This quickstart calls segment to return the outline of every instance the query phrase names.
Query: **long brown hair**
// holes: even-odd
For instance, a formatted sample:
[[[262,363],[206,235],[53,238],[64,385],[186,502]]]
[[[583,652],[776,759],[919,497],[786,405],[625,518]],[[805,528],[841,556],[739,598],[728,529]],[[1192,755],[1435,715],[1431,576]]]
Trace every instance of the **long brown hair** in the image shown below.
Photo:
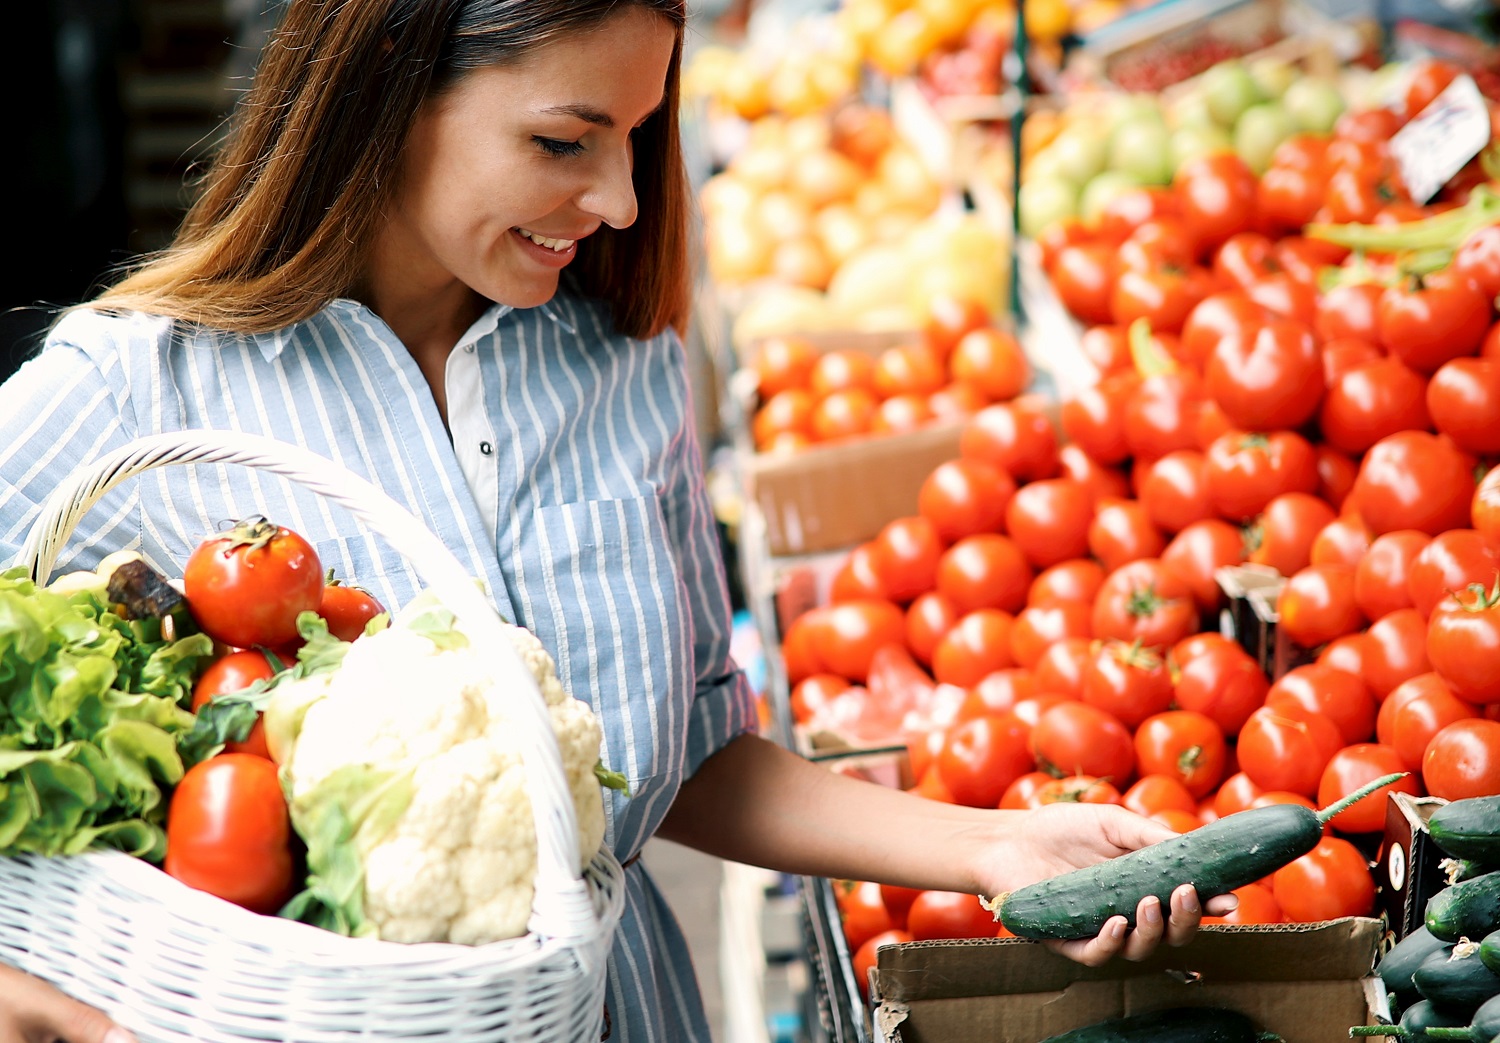
[[[267,46],[253,84],[232,117],[227,143],[208,168],[200,195],[187,214],[174,242],[86,306],[103,310],[139,310],[212,327],[250,333],[275,330],[306,318],[355,286],[398,173],[403,148],[423,101],[477,68],[517,62],[533,49],[569,33],[593,29],[628,5],[660,12],[678,31],[663,104],[635,133],[633,178],[640,216],[629,229],[602,228],[582,244],[571,268],[581,292],[609,303],[617,330],[639,338],[685,322],[690,286],[687,258],[689,190],[682,160],[677,118],[685,0],[293,0]]]

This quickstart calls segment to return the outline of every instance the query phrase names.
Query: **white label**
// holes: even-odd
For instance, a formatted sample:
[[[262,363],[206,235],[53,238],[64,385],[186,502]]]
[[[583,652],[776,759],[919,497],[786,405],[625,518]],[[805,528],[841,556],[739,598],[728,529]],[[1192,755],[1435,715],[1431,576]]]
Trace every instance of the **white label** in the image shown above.
[[[1425,203],[1489,143],[1491,126],[1488,108],[1472,78],[1462,74],[1390,140],[1391,152],[1398,162],[1406,187],[1415,202]]]
[[[1388,872],[1393,889],[1399,891],[1404,885],[1406,877],[1406,855],[1403,845],[1397,844],[1390,849],[1388,860]]]

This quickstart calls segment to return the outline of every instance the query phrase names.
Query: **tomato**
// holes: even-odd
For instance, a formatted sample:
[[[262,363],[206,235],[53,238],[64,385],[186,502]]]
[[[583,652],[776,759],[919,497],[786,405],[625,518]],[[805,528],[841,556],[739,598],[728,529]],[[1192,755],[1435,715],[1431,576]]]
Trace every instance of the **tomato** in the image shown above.
[[[1034,808],[1057,803],[1120,804],[1121,794],[1109,781],[1085,775],[1056,779],[1040,787],[1032,799]]]
[[[1249,230],[1254,222],[1258,179],[1242,159],[1230,152],[1220,152],[1193,159],[1178,168],[1173,180],[1173,188],[1177,196],[1180,212],[1197,239],[1200,251],[1207,253],[1236,233]]]
[[[1014,667],[991,672],[972,688],[971,694],[976,710],[982,708],[983,712],[996,713],[1012,710],[1019,701],[1036,696],[1039,691],[1033,672],[1029,669]]]
[[[992,533],[964,537],[941,555],[936,568],[936,590],[948,600],[960,615],[982,608],[995,608],[1014,613],[1024,605],[1032,577],[1032,569],[1020,547],[1008,537]]]
[[[1098,371],[1101,377],[1119,374],[1139,380],[1134,371],[1134,363],[1126,331],[1115,325],[1091,326],[1080,336],[1078,345],[1083,355]]]
[[[1175,774],[1159,773],[1155,774],[1144,774],[1122,795],[1122,805],[1135,813],[1148,816],[1160,811],[1175,810],[1197,815],[1197,799],[1192,795]]]
[[[1395,748],[1373,743],[1352,744],[1337,752],[1325,768],[1318,790],[1317,802],[1320,807],[1330,806],[1371,782],[1388,775],[1407,771]],[[1385,826],[1388,794],[1397,792],[1423,796],[1421,782],[1408,773],[1405,777],[1366,796],[1332,818],[1331,824],[1338,832],[1351,834],[1380,832]]]
[[[1278,320],[1263,324],[1252,336],[1229,336],[1220,340],[1207,361],[1205,374],[1208,391],[1234,425],[1252,430],[1298,427],[1315,413],[1324,393],[1321,353],[1310,329],[1296,321]]]
[[[1277,431],[1266,434],[1248,434],[1233,431],[1219,437],[1210,445],[1206,454],[1207,478],[1210,498],[1221,515],[1228,520],[1243,520],[1255,517],[1277,496],[1292,492],[1313,493],[1318,485],[1316,457],[1308,440],[1290,431]]]
[[[858,950],[874,937],[893,930],[892,916],[883,904],[880,885],[870,882],[853,882],[846,885],[838,900],[846,939],[851,950]]]
[[[1441,287],[1429,285],[1420,289],[1409,289],[1398,286],[1386,288],[1380,300],[1377,315],[1380,342],[1390,353],[1421,373],[1432,373],[1451,360],[1476,353],[1491,323],[1493,307],[1490,300],[1476,287],[1460,283]]]
[[[1223,916],[1204,916],[1200,922],[1206,924],[1273,924],[1285,922],[1285,916],[1276,901],[1271,889],[1261,884],[1253,883],[1236,889],[1232,892],[1240,902],[1234,910]]]
[[[752,356],[751,368],[757,377],[757,392],[761,400],[765,401],[785,390],[805,388],[819,353],[816,347],[806,338],[790,335],[769,337],[761,341]]]
[[[1096,223],[1099,237],[1112,243],[1121,243],[1147,222],[1176,216],[1178,212],[1177,200],[1169,189],[1153,186],[1130,187],[1110,199],[1101,210]]]
[[[1500,226],[1488,225],[1472,233],[1460,246],[1451,263],[1452,268],[1458,273],[1473,280],[1488,298],[1493,299],[1500,294]]]
[[[1049,567],[1037,575],[1033,581],[1028,596],[1028,606],[1040,606],[1055,602],[1083,601],[1092,604],[1105,577],[1105,572],[1098,563],[1086,558],[1075,558]]]
[[[1179,667],[1202,655],[1225,648],[1241,648],[1238,642],[1216,631],[1204,631],[1189,636],[1176,643],[1169,651],[1170,659]]]
[[[1322,204],[1327,173],[1273,166],[1261,178],[1257,186],[1256,208],[1260,215],[1278,231],[1290,231],[1300,229],[1310,222]]]
[[[1118,568],[1108,575],[1094,603],[1093,629],[1096,638],[1139,641],[1148,646],[1169,646],[1197,629],[1198,615],[1196,604],[1186,583],[1158,559],[1141,559]]]
[[[1316,311],[1316,292],[1310,283],[1300,281],[1285,273],[1275,273],[1262,278],[1247,287],[1245,291],[1252,301],[1280,319],[1291,320],[1311,331]]]
[[[977,389],[963,382],[953,382],[928,396],[928,406],[933,419],[944,421],[955,421],[966,420],[986,406],[989,402]]]
[[[1289,705],[1296,705],[1325,716],[1337,726],[1344,744],[1362,742],[1374,735],[1377,709],[1376,700],[1360,676],[1322,664],[1314,663],[1295,668],[1278,679],[1268,691],[1265,706],[1277,711]]]
[[[1500,573],[1500,555],[1490,549],[1481,534],[1474,530],[1456,528],[1439,534],[1415,556],[1408,569],[1408,589],[1414,609],[1426,620],[1449,591],[1462,590],[1476,583],[1488,588]]]
[[[1362,672],[1366,685],[1377,698],[1383,700],[1405,681],[1432,670],[1427,651],[1427,619],[1414,609],[1408,607],[1385,614],[1375,621],[1364,634]]]
[[[1355,568],[1367,552],[1374,537],[1357,514],[1344,514],[1325,526],[1314,539],[1309,556],[1311,565],[1338,565]]]
[[[1423,778],[1431,795],[1451,800],[1500,794],[1500,722],[1485,720],[1463,720],[1448,725],[1436,733],[1425,750],[1422,766]]]
[[[192,615],[206,634],[233,648],[282,647],[300,640],[295,620],[302,611],[317,611],[325,585],[323,569],[313,548],[298,534],[258,518],[239,523],[229,531],[203,539],[189,557],[184,570],[184,592]]]
[[[1236,750],[1242,770],[1263,790],[1283,790],[1310,796],[1316,793],[1323,769],[1336,751],[1344,745],[1337,726],[1325,716],[1297,705],[1285,705],[1279,708],[1264,707],[1252,713],[1240,731]]]
[[[963,337],[973,331],[988,327],[992,316],[983,304],[965,296],[935,295],[927,300],[922,328],[924,342],[940,360],[947,360]]]
[[[1148,515],[1145,506],[1132,500],[1113,499],[1100,503],[1087,531],[1088,548],[1107,570],[1114,570],[1131,561],[1158,557],[1165,546],[1165,540]]]
[[[1480,455],[1500,453],[1500,361],[1480,358],[1458,358],[1446,363],[1433,374],[1426,391],[1426,406],[1439,431],[1448,436],[1459,449]]]
[[[1041,693],[1054,693],[1067,699],[1082,700],[1084,679],[1087,670],[1094,658],[1093,643],[1090,639],[1068,638],[1051,645],[1038,661],[1034,669],[1037,688]]]
[[[1087,775],[1106,779],[1122,785],[1135,774],[1135,753],[1127,723],[1102,709],[1080,702],[1063,702],[1044,711],[1030,735],[1030,749],[1037,767],[1057,777]]]
[[[1359,142],[1387,142],[1405,121],[1391,109],[1377,108],[1373,109],[1346,112],[1339,117],[1335,125],[1334,132],[1336,138]]]
[[[1321,442],[1315,449],[1316,463],[1319,481],[1318,495],[1341,512],[1357,478],[1358,464],[1347,455]]]
[[[1288,922],[1317,922],[1351,916],[1367,916],[1374,910],[1375,884],[1364,857],[1352,843],[1336,837],[1323,837],[1313,851],[1300,857],[1274,874],[1273,893]]]
[[[862,388],[846,388],[832,391],[816,401],[810,418],[811,434],[814,440],[820,442],[832,442],[844,440],[869,433],[878,408],[878,400],[873,392]]]
[[[1265,309],[1255,303],[1240,289],[1211,294],[1196,305],[1183,324],[1180,340],[1180,359],[1197,369],[1203,369],[1218,343],[1227,338],[1252,339],[1259,328],[1269,317]]]
[[[841,391],[858,390],[874,393],[876,360],[871,356],[852,349],[833,349],[823,353],[815,360],[808,377],[808,387],[816,399],[822,399]]]
[[[1196,245],[1188,228],[1181,220],[1174,217],[1160,217],[1146,221],[1134,229],[1121,243],[1118,258],[1121,271],[1149,272],[1161,269],[1183,270],[1192,266],[1196,258]]]
[[[954,803],[952,797],[942,782],[934,766],[921,776],[918,782],[909,792],[929,800],[950,804]]]
[[[1172,678],[1164,658],[1154,650],[1118,641],[1102,643],[1084,675],[1082,692],[1085,703],[1109,714],[1132,730],[1148,717],[1166,710],[1172,703]],[[1090,770],[1089,774],[1109,774]]]
[[[1187,812],[1176,809],[1167,809],[1147,816],[1155,821],[1159,822],[1179,834],[1189,832],[1200,827],[1205,824],[1196,811],[1192,812]]]
[[[1160,712],[1144,720],[1136,731],[1134,743],[1138,769],[1143,773],[1168,775],[1178,780],[1197,800],[1206,797],[1222,781],[1227,757],[1227,748],[1223,732],[1215,722],[1203,714],[1185,710]]]
[[[1398,609],[1410,607],[1412,603],[1408,587],[1411,564],[1432,539],[1427,534],[1414,530],[1396,530],[1376,538],[1356,569],[1356,600],[1365,616],[1370,619],[1378,619]]]
[[[825,706],[832,697],[848,690],[851,686],[847,680],[834,674],[823,673],[811,675],[800,680],[792,689],[790,695],[790,706],[795,720],[803,724]]]
[[[1130,480],[1122,469],[1102,465],[1091,459],[1078,445],[1063,445],[1059,450],[1060,477],[1077,481],[1087,487],[1094,502],[1099,503],[1107,499],[1120,499],[1129,498],[1131,489]]]
[[[855,950],[852,960],[855,977],[862,996],[868,999],[870,971],[877,966],[878,950],[884,946],[903,944],[914,940],[913,934],[903,929],[891,929],[871,937]]]
[[[941,388],[947,380],[941,361],[929,347],[922,343],[896,344],[883,350],[876,358],[872,377],[873,389],[881,400],[900,394],[914,394],[925,396]]]
[[[1206,273],[1202,269],[1161,267],[1150,270],[1139,270],[1127,267],[1119,271],[1111,296],[1111,318],[1116,325],[1128,327],[1138,319],[1144,319],[1154,332],[1175,334],[1180,331],[1189,313],[1210,289],[1206,282]]]
[[[1072,479],[1049,479],[1030,483],[1019,489],[1008,505],[1006,514],[1007,530],[1035,567],[1044,568],[1071,559],[1084,557],[1088,552],[1088,529],[1093,513],[1093,498],[1085,485]]]
[[[1260,666],[1243,648],[1226,641],[1185,661],[1179,659],[1174,684],[1174,703],[1182,709],[1196,712],[1212,720],[1225,736],[1237,735],[1250,715],[1265,703],[1269,682]]]
[[[191,708],[196,713],[212,699],[247,689],[259,681],[269,681],[277,672],[263,650],[240,650],[228,654],[211,663],[194,686]],[[258,715],[254,726],[244,741],[227,743],[225,747],[226,751],[245,753],[270,759],[270,754],[266,742],[263,722]]]
[[[1404,682],[1393,691],[1382,706],[1381,717],[1385,718],[1384,728],[1377,721],[1377,737],[1379,741],[1396,749],[1407,769],[1417,771],[1423,769],[1423,756],[1432,738],[1449,724],[1478,717],[1480,713],[1473,705],[1458,699],[1435,672],[1419,675]]]
[[[1371,167],[1357,169],[1345,167],[1333,171],[1325,188],[1325,205],[1319,214],[1336,223],[1372,223],[1383,207],[1398,196],[1383,168]]]
[[[1035,767],[1027,744],[1031,728],[1011,712],[978,717],[953,726],[946,733],[935,763],[940,778],[958,804],[975,807],[996,808],[1005,790],[1014,780]]]
[[[939,464],[923,482],[918,495],[918,512],[930,521],[943,541],[954,543],[966,536],[1003,531],[1006,506],[1016,490],[1016,484],[1009,474],[987,463],[968,459],[954,459]]]
[[[1245,559],[1244,538],[1239,529],[1221,520],[1213,519],[1193,523],[1182,530],[1168,545],[1161,555],[1162,564],[1187,585],[1198,608],[1204,612],[1213,611],[1218,604],[1220,594],[1215,575],[1218,568],[1241,563]]]
[[[831,582],[830,601],[834,603],[864,599],[889,600],[876,564],[876,549],[873,542],[866,542],[853,548],[844,563],[835,574]]]
[[[1380,360],[1386,357],[1379,347],[1370,342],[1355,337],[1324,342],[1321,351],[1325,381],[1330,388],[1345,374],[1364,365]]]
[[[1315,648],[1335,638],[1359,629],[1365,621],[1355,598],[1355,571],[1346,565],[1325,564],[1309,566],[1289,578],[1277,598],[1278,626],[1292,641],[1305,648]]]
[[[1376,534],[1402,529],[1418,529],[1434,536],[1446,530],[1463,527],[1469,520],[1469,505],[1476,487],[1471,461],[1446,439],[1417,431],[1406,431],[1385,437],[1367,452],[1350,496],[1353,506]]]
[[[1374,282],[1335,287],[1319,297],[1314,324],[1316,335],[1325,342],[1354,337],[1371,344],[1378,340],[1377,312],[1378,304],[1383,288]]]
[[[823,626],[828,610],[825,606],[810,610],[796,617],[788,624],[782,637],[782,656],[790,684],[794,685],[803,679],[816,673],[830,672],[830,668],[824,663],[817,648],[819,632]]]
[[[909,393],[900,393],[880,401],[870,423],[871,434],[886,434],[912,432],[930,423],[935,417],[930,402],[932,396]]]
[[[1154,374],[1141,381],[1138,391],[1126,405],[1125,436],[1132,455],[1138,458],[1155,459],[1175,450],[1200,448],[1197,426],[1207,400],[1201,378],[1192,372],[1177,371]]]
[[[1247,559],[1253,563],[1270,566],[1286,577],[1311,564],[1311,549],[1319,533],[1337,519],[1334,510],[1320,498],[1307,493],[1294,492],[1281,495],[1271,500],[1258,520],[1246,533],[1252,548]]]
[[[1036,771],[1022,776],[1013,782],[1002,797],[999,808],[1010,810],[1023,810],[1039,806],[1036,795],[1042,787],[1056,781],[1054,776],[1046,772]]]
[[[1482,704],[1500,703],[1500,587],[1487,588],[1476,586],[1450,594],[1440,602],[1431,615],[1427,632],[1427,653],[1433,669],[1440,675],[1454,695],[1468,702]]]
[[[163,869],[178,881],[259,913],[274,914],[291,896],[295,887],[290,816],[275,765],[265,757],[229,752],[205,760],[187,771],[173,792],[167,819],[167,851]]]
[[[938,643],[934,651],[932,664],[935,680],[970,688],[991,672],[1012,666],[1009,640],[1014,618],[1008,613],[995,609],[980,609],[963,615]]]
[[[1131,454],[1125,438],[1125,408],[1141,382],[1134,373],[1108,374],[1097,384],[1082,390],[1064,402],[1060,409],[1061,426],[1068,439],[1082,448],[1088,455],[1101,464],[1118,464]]]
[[[1273,260],[1289,278],[1312,289],[1317,287],[1325,270],[1332,266],[1337,266],[1348,257],[1350,252],[1347,248],[1316,239],[1291,236],[1278,241],[1273,250]],[[1317,312],[1316,299],[1309,320],[1315,320]]]
[[[951,601],[940,593],[934,591],[920,596],[911,603],[906,612],[905,629],[906,644],[918,660],[930,667],[937,644],[959,619],[961,614]]]
[[[790,436],[797,436],[810,442],[812,427],[812,415],[816,401],[810,392],[800,388],[787,388],[764,400],[762,406],[757,410],[752,423],[752,433],[758,449],[769,452],[778,441]]]
[[[1331,382],[1321,408],[1320,425],[1328,442],[1347,453],[1362,453],[1384,438],[1402,431],[1428,431],[1433,427],[1428,405],[1428,384],[1423,377],[1395,358],[1382,358],[1351,369]]]
[[[1414,62],[1409,74],[1403,99],[1402,114],[1407,120],[1420,113],[1447,88],[1463,70],[1452,64],[1433,57]]]
[[[1265,791],[1242,771],[1227,778],[1219,788],[1214,798],[1214,810],[1221,818],[1250,808],[1254,800]]]
[[[905,632],[905,615],[899,607],[888,601],[853,601],[827,606],[806,615],[814,617],[810,620],[812,648],[815,659],[826,671],[838,674],[852,681],[864,682],[875,651],[883,645],[903,640]]]
[[[1479,483],[1471,500],[1470,508],[1472,525],[1480,535],[1485,545],[1492,550],[1500,550],[1500,468],[1491,468]]]
[[[872,542],[871,559],[880,587],[891,601],[904,604],[936,587],[939,563],[945,552],[944,544],[934,525],[926,517],[917,516],[897,519],[885,525]]]
[[[1108,324],[1112,319],[1111,298],[1118,266],[1115,249],[1107,244],[1100,242],[1070,245],[1059,250],[1051,271],[1053,287],[1064,306],[1071,314],[1087,325]]]
[[[1004,471],[1020,482],[1052,477],[1058,470],[1056,434],[1050,420],[1038,410],[1013,402],[987,406],[970,418],[960,436],[960,454],[963,458],[980,460]]]
[[[924,891],[913,903],[908,913],[908,928],[914,941],[942,939],[988,938],[995,935],[996,925],[993,914],[982,906],[978,897],[972,894],[937,891]]]
[[[1015,336],[1008,332],[996,329],[979,329],[966,334],[958,343],[949,360],[950,371],[953,379],[973,384],[991,400],[999,402],[1010,400],[1024,391],[1031,381],[1031,368]]]
[[[1027,607],[1018,614],[1011,632],[1011,649],[1014,660],[1023,667],[1030,669],[1035,665],[1049,646],[1055,642],[1070,637],[1089,638],[1092,634],[1092,607],[1090,602],[1056,602],[1043,606]]]
[[[1206,460],[1203,454],[1195,450],[1177,450],[1150,463],[1139,492],[1141,501],[1151,521],[1162,529],[1175,534],[1195,522],[1216,518],[1216,513],[1208,496]]]

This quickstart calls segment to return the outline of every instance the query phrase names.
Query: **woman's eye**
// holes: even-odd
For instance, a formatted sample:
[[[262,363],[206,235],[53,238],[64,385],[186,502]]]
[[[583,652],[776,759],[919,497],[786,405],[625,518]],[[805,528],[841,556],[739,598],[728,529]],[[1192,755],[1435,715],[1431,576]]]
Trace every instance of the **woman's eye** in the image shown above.
[[[579,155],[585,150],[579,141],[566,141],[538,136],[534,136],[534,140],[543,151],[552,156],[559,157],[570,157]]]

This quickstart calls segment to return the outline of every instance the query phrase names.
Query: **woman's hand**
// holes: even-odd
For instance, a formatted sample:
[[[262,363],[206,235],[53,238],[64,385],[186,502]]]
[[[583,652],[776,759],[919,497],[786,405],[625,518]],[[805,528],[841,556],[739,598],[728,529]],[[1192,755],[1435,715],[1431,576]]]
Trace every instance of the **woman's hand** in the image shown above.
[[[996,894],[1103,861],[1178,835],[1157,822],[1113,805],[1051,804],[1026,814],[996,855],[994,865],[1000,870]],[[1156,897],[1143,898],[1136,912],[1136,930],[1128,931],[1126,917],[1116,916],[1107,921],[1096,938],[1046,942],[1051,949],[1077,962],[1095,967],[1117,957],[1138,962],[1151,954],[1163,940],[1172,947],[1186,944],[1196,933],[1203,911],[1193,886],[1185,884],[1174,891],[1165,915]],[[1217,916],[1228,912],[1238,904],[1234,895],[1211,898],[1208,910]]]
[[[97,1010],[72,999],[41,980],[8,966],[0,965],[0,1043],[135,1043],[134,1037]]]

